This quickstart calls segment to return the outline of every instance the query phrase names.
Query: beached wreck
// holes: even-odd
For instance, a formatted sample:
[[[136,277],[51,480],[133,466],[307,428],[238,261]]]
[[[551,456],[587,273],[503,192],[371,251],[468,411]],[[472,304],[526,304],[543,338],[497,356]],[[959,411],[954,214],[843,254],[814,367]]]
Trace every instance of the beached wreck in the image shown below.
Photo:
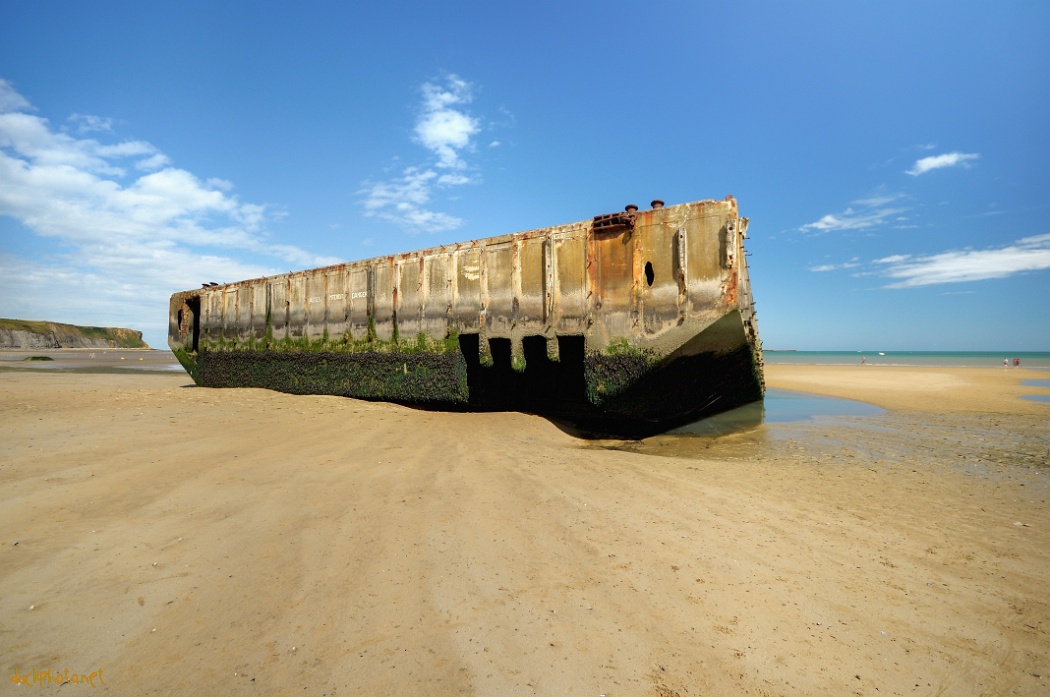
[[[651,433],[763,398],[761,351],[743,243],[749,221],[739,216],[735,199],[729,198],[667,206],[655,200],[650,210],[627,209],[579,222],[270,277],[203,287],[174,294],[169,303],[169,346],[198,385],[213,387],[260,387],[298,394],[328,394],[448,409],[526,411],[565,419],[586,429],[628,435]]]

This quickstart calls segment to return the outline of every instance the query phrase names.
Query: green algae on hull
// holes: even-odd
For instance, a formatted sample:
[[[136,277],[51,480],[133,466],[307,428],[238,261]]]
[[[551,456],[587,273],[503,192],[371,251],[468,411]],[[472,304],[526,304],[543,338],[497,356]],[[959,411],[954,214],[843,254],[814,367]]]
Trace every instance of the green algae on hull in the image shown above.
[[[328,351],[304,352],[273,351],[203,350],[198,353],[198,384],[209,387],[260,387],[293,394],[321,394],[416,403],[465,404],[468,400],[466,365],[460,353],[432,353],[370,352],[340,353]]]

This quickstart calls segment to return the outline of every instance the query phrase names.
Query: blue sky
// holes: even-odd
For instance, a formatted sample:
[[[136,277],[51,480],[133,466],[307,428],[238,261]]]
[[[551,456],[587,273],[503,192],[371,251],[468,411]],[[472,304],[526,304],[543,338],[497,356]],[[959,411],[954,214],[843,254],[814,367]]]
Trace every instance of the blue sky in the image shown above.
[[[0,316],[137,328],[156,348],[165,346],[167,297],[179,290],[579,220],[660,198],[672,204],[733,194],[750,222],[749,259],[761,333],[766,348],[823,350],[1050,350],[1050,2],[905,2],[299,3],[40,2],[0,4]]]

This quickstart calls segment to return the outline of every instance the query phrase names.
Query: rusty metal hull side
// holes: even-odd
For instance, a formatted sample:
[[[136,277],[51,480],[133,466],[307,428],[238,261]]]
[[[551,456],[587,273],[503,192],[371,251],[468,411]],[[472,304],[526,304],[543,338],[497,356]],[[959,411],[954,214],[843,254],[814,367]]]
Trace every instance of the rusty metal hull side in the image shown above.
[[[458,408],[503,408],[652,423],[722,410],[763,396],[761,354],[743,244],[747,226],[732,198],[658,208],[419,251],[173,294],[169,310],[169,345],[199,384],[210,386],[257,386],[299,393],[320,393]]]

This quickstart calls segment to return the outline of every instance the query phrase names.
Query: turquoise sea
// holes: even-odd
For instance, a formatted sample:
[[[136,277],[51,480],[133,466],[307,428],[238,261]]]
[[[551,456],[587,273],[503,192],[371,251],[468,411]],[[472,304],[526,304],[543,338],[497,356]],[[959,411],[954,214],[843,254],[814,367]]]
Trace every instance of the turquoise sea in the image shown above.
[[[858,365],[863,361],[868,365],[936,367],[1003,367],[1004,358],[1013,367],[1014,359],[1020,359],[1020,367],[1050,371],[1050,352],[939,352],[917,351],[796,351],[764,350],[763,355],[765,364]]]

